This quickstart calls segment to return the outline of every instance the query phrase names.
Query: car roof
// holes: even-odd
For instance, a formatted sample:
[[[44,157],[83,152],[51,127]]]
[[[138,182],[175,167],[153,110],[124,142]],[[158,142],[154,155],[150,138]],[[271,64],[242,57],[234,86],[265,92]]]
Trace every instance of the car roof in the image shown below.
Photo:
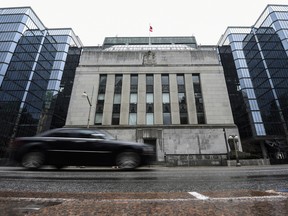
[[[88,131],[92,133],[101,133],[100,131],[95,129],[81,128],[56,128],[54,129],[48,130],[44,132],[37,135],[38,136],[45,136],[45,135],[57,132],[84,132],[84,131],[88,132]]]

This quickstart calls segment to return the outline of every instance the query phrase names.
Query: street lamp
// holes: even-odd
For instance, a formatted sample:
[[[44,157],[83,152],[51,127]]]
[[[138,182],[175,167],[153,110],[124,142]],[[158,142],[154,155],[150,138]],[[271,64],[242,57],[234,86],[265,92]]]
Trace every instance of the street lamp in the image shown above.
[[[89,128],[90,122],[90,117],[92,105],[91,100],[89,98],[88,94],[84,91],[82,94],[83,97],[86,97],[89,104],[89,110],[87,124],[87,128]]]
[[[241,166],[240,162],[239,161],[238,153],[237,149],[238,151],[238,147],[237,143],[238,141],[238,136],[236,135],[229,135],[228,139],[229,141],[233,141],[233,143],[235,151],[236,162],[236,166]]]
[[[227,154],[227,159],[230,160],[230,154],[228,145],[226,131],[224,127],[223,129],[224,137],[226,146]]]

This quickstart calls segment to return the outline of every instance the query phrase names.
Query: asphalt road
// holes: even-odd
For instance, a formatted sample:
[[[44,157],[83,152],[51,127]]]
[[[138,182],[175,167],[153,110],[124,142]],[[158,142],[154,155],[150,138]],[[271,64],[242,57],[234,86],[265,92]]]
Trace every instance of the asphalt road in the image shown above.
[[[0,167],[0,215],[54,215],[158,215],[267,215],[288,215],[288,164],[278,166],[224,167],[144,167],[134,171],[121,171],[117,169],[89,168],[70,167],[59,171],[47,167],[40,171],[30,171],[17,167]]]
[[[286,190],[288,187],[288,165],[280,165],[282,166],[236,167],[178,167],[174,168],[166,167],[146,167],[138,169],[134,171],[121,171],[117,169],[87,168],[70,167],[59,171],[48,167],[39,171],[28,171],[22,168],[16,167],[0,167],[0,190],[13,191],[56,192],[186,192],[193,191],[204,192],[209,191],[246,190],[258,190],[262,191],[269,190]]]

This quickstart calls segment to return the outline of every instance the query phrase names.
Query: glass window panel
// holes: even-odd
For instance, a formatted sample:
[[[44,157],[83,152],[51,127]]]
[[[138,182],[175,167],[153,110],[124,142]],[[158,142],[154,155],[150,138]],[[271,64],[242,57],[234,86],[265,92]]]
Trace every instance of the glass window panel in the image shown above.
[[[146,124],[149,125],[153,125],[154,123],[154,114],[152,113],[147,113],[146,116]]]
[[[154,103],[154,97],[153,93],[147,93],[146,96],[146,103]]]
[[[169,76],[167,75],[162,75],[161,78],[162,85],[169,85]]]
[[[179,107],[180,113],[187,113],[187,105],[185,104],[180,104]]]
[[[101,113],[102,114],[98,113],[95,115],[95,124],[99,124],[97,125],[102,124],[102,120],[103,114]]]
[[[98,100],[104,100],[105,98],[105,94],[98,94]]]
[[[96,113],[103,113],[104,105],[103,103],[98,103],[96,107]]]
[[[162,85],[162,92],[169,92],[169,85]]]
[[[163,104],[163,113],[170,113],[170,104]]]
[[[131,85],[138,85],[138,75],[131,75]]]
[[[139,96],[135,93],[131,94],[130,95],[130,103],[137,103],[138,97]]]
[[[258,105],[257,100],[249,100],[250,108],[252,110],[259,110],[259,109]]]
[[[252,112],[253,121],[256,122],[262,122],[262,120],[260,112],[256,111],[258,112]]]
[[[146,85],[146,92],[153,93],[153,85]]]
[[[200,83],[199,75],[192,75],[193,83],[198,84],[196,83]]]
[[[171,123],[171,114],[169,113],[163,113],[163,124],[166,125],[170,125]]]
[[[120,104],[113,104],[113,113],[120,113]]]
[[[149,113],[153,113],[154,111],[154,104],[152,103],[147,103],[146,106],[146,112]]]
[[[185,93],[178,93],[178,100],[180,104],[186,104],[186,102]]]
[[[132,113],[136,113],[137,111],[137,104],[130,104],[130,108],[129,112]]]
[[[120,119],[120,114],[115,114],[115,112],[112,116],[112,125],[119,125]]]
[[[255,93],[253,89],[246,89],[246,91],[248,98],[256,98]]]
[[[153,85],[154,84],[153,75],[146,75],[146,85]]]
[[[185,85],[178,85],[178,92],[181,93],[185,93]]]
[[[258,136],[262,136],[266,135],[266,132],[263,124],[255,124],[255,126],[256,132]]]
[[[180,124],[188,124],[188,114],[186,113],[181,113],[180,116]]]
[[[184,85],[184,75],[177,75],[177,84],[180,85]]]
[[[137,123],[137,114],[135,113],[130,113],[129,116],[129,125],[136,125]]]
[[[205,118],[204,113],[197,113],[197,116],[198,124],[205,124]]]
[[[105,87],[107,79],[107,75],[102,75],[104,74],[100,75],[100,85],[104,85]]]
[[[99,93],[105,93],[106,87],[107,86],[99,86]]]
[[[120,104],[121,102],[121,94],[114,94],[114,97],[113,104]]]
[[[115,78],[115,86],[122,86],[122,75],[116,75]]]
[[[170,103],[170,100],[169,93],[163,93],[162,96],[162,102],[165,103]]]

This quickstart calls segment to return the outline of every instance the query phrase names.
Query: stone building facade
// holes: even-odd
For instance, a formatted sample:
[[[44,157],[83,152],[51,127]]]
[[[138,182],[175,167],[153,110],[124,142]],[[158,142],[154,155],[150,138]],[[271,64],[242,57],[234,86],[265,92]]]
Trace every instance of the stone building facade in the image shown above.
[[[155,146],[157,161],[161,162],[165,161],[174,165],[222,165],[230,149],[226,141],[229,134],[238,134],[238,130],[234,123],[228,96],[222,67],[219,62],[216,49],[212,47],[198,47],[194,37],[146,38],[131,38],[106,38],[102,47],[84,47],[76,73],[65,127],[86,127],[104,129],[108,131],[118,139],[128,140],[149,143]],[[91,105],[87,102],[87,98],[82,96],[84,91]]]

